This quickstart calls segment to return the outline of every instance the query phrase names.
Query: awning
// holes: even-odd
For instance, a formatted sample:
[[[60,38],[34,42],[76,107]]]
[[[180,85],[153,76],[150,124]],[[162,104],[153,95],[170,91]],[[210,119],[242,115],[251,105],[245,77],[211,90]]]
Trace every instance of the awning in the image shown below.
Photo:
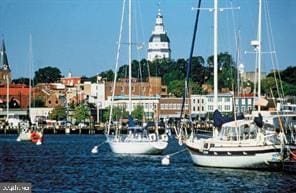
[[[265,98],[262,97],[258,99],[255,103],[255,105],[260,106],[267,106],[268,102]]]

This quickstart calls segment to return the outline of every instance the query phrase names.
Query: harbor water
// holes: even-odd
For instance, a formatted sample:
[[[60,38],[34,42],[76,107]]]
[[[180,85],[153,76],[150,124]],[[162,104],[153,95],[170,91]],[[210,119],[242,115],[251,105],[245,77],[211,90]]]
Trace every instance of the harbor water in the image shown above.
[[[61,192],[65,193],[84,192],[195,192],[296,192],[296,176],[282,172],[276,172],[249,170],[198,167],[193,165],[190,156],[187,151],[172,156],[170,160],[170,165],[165,166],[160,163],[164,155],[173,153],[183,149],[183,146],[179,146],[176,140],[170,138],[170,144],[162,156],[140,156],[118,155],[113,154],[107,144],[100,146],[97,154],[92,154],[91,151],[94,146],[104,142],[105,138],[103,135],[46,135],[43,144],[39,146],[28,142],[16,142],[17,135],[0,135],[0,182],[21,182],[32,183],[32,192],[45,192],[56,193]]]

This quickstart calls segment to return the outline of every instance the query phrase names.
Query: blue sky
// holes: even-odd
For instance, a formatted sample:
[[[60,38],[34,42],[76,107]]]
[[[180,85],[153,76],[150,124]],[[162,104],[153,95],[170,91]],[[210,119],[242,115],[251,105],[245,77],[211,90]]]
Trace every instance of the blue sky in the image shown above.
[[[116,47],[119,31],[122,0],[1,0],[0,5],[0,33],[5,40],[9,60],[14,78],[29,76],[29,34],[32,33],[34,62],[34,70],[48,66],[58,67],[65,77],[70,70],[74,76],[92,76],[105,70],[114,69],[115,65]],[[235,55],[235,43],[234,32],[239,29],[240,35],[241,62],[245,65],[246,71],[253,71],[255,58],[254,54],[244,54],[244,51],[252,51],[250,41],[256,38],[258,7],[258,0],[219,0],[219,7],[240,6],[240,10],[226,10],[219,13],[219,52],[227,51]],[[277,63],[281,70],[289,66],[295,66],[296,35],[296,15],[295,11],[296,1],[292,0],[281,1],[277,0],[262,0],[268,4],[273,36],[267,36],[265,19],[263,23],[263,51],[270,51],[266,37],[273,37],[276,49]],[[197,6],[197,0],[161,0],[160,5],[164,19],[165,27],[171,41],[172,59],[188,58],[192,36],[195,13],[191,8]],[[133,55],[134,59],[146,58],[147,43],[153,29],[158,6],[158,0],[135,0],[133,4],[134,8],[134,41],[145,43],[146,47]],[[212,12],[202,11],[200,17],[195,55],[200,55],[206,58],[213,53],[213,31],[213,19]],[[270,54],[263,54],[263,71],[268,71],[273,68],[270,58]],[[201,7],[213,7],[213,0],[204,0]],[[126,63],[126,56],[122,56],[120,64]],[[128,40],[125,32],[124,33],[124,43]]]

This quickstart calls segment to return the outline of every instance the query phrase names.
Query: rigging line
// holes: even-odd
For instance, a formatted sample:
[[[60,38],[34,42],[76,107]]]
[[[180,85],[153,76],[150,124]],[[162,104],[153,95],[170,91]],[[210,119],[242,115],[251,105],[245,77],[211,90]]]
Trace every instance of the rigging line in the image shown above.
[[[237,95],[239,94],[240,90],[240,70],[239,72],[240,58],[241,55],[240,50],[241,52],[240,47],[240,31],[239,29],[236,31],[237,28],[235,19],[234,15],[234,11],[235,10],[231,9],[232,23],[234,28],[234,32],[232,33],[234,33],[235,43],[236,57],[235,62],[236,60],[237,72]],[[231,0],[230,5],[230,7],[233,7],[233,3]]]
[[[111,102],[109,118],[107,130],[107,135],[109,135],[110,131],[111,122],[112,118],[113,105],[115,93],[116,84],[117,76],[117,72],[119,61],[120,52],[122,36],[123,27],[123,23],[125,12],[125,8],[126,0],[123,0],[122,11],[120,26],[120,30],[119,35],[117,48],[116,61],[115,70],[113,86],[112,93]]]
[[[268,14],[267,13],[267,2],[265,1],[264,5],[265,5],[264,7],[265,11],[265,15],[266,21],[265,19],[267,31],[268,46],[270,51],[272,51],[273,47],[271,40],[271,36],[272,36],[270,27],[272,27],[268,24],[270,24],[270,19]],[[277,76],[276,70],[274,70],[273,73],[273,74],[275,81],[277,92],[280,98],[281,94],[279,90],[279,87],[277,79],[276,75]],[[270,57],[273,68],[276,69],[277,69],[274,59],[273,54],[271,54],[271,57]]]
[[[271,42],[270,49],[271,51],[276,50],[274,41],[272,28],[270,16],[269,7],[267,1],[266,4],[266,18],[268,19],[267,26],[268,31],[270,35],[269,38],[269,42]],[[280,71],[278,71],[278,75],[280,83],[280,85],[281,93],[279,90],[277,81],[276,77],[276,73],[274,70],[274,74],[277,87],[277,90],[280,96],[280,92],[282,95],[282,97],[284,97],[284,93],[282,81],[280,73]],[[276,52],[275,52],[270,56],[272,56],[271,58],[273,66],[274,67],[278,70],[280,69],[278,65],[279,65],[278,58]]]
[[[183,97],[181,110],[180,117],[180,121],[182,118],[183,113],[184,109],[185,103],[186,98],[189,93],[188,89],[189,77],[190,74],[189,74],[191,67],[192,63],[192,59],[194,48],[195,43],[196,35],[198,24],[199,16],[200,14],[201,0],[199,0],[198,4],[198,8],[196,13],[196,17],[194,27],[193,38],[192,38],[190,54],[188,64],[187,62],[186,74],[185,87]]]

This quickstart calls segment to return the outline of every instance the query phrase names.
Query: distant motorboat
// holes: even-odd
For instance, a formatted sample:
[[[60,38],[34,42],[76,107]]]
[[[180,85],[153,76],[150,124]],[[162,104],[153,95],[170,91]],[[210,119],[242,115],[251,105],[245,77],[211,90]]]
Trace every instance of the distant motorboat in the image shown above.
[[[21,127],[21,129],[17,139],[18,142],[25,141],[30,141],[39,145],[42,143],[43,137],[43,133],[40,131],[34,128],[35,129],[30,128],[28,124],[22,124]]]

